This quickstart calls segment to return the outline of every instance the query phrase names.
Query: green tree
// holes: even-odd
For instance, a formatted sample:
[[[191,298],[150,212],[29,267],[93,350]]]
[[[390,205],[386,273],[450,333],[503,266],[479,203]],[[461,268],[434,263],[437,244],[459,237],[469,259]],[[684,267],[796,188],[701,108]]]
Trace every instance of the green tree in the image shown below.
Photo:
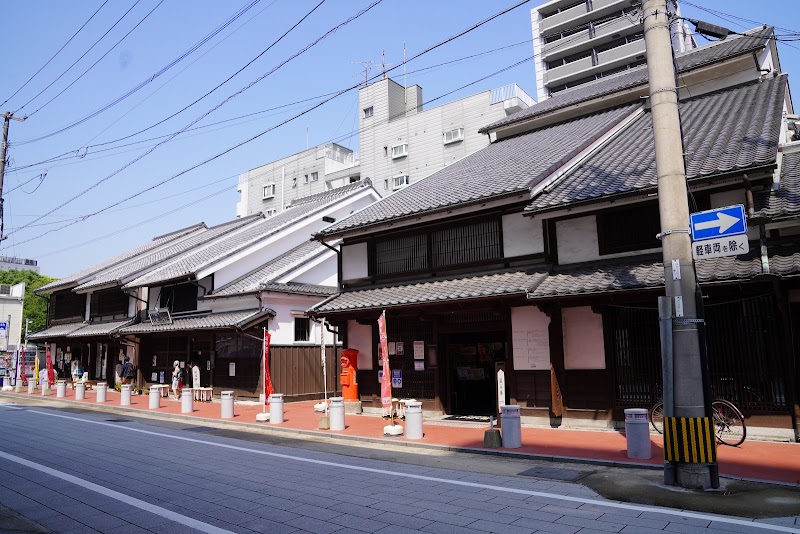
[[[47,301],[43,298],[33,294],[34,290],[57,279],[42,275],[30,270],[9,270],[7,271],[0,271],[0,283],[12,285],[18,284],[23,282],[26,284],[23,311],[23,332],[26,319],[30,320],[29,327],[29,332],[35,332],[44,328],[46,325]]]

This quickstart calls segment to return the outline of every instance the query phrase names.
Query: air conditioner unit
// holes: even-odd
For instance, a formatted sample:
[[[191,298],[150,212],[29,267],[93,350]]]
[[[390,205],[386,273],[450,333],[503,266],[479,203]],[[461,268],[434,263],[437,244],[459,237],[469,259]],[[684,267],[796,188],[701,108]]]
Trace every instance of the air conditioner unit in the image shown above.
[[[7,284],[0,284],[0,295],[11,295],[11,285]]]
[[[151,324],[155,326],[172,324],[173,320],[171,316],[170,312],[168,308],[156,308],[147,312],[149,316]]]

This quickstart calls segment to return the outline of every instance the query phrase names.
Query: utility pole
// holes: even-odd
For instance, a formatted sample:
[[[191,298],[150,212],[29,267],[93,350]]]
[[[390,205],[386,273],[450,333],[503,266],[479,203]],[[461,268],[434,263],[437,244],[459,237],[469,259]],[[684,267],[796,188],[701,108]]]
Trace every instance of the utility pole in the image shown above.
[[[5,170],[7,157],[8,137],[9,126],[10,120],[16,120],[20,122],[24,121],[28,117],[17,118],[19,117],[14,117],[12,112],[5,112],[2,116],[4,120],[2,144],[0,147],[0,241],[4,240],[5,236],[3,230],[4,221],[3,210],[3,190]]]
[[[678,91],[676,86],[670,35],[671,15],[667,9],[667,0],[643,0],[643,17],[649,85],[649,92],[657,168],[659,209],[666,295],[672,304],[673,320],[672,327],[674,384],[664,384],[664,389],[674,388],[674,414],[670,414],[671,407],[665,406],[665,414],[681,418],[701,418],[706,416],[705,408],[699,335],[695,295],[696,275],[692,257],[687,189],[678,103]],[[712,483],[708,464],[678,463],[674,482],[683,487],[708,489]],[[665,465],[665,481],[669,468]]]

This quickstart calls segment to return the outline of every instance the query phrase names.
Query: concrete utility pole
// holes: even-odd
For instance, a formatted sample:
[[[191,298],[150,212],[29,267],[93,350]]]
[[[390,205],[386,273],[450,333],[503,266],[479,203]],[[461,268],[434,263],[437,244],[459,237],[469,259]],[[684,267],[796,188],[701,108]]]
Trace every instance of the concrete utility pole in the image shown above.
[[[670,35],[670,14],[667,9],[667,0],[643,0],[643,15],[649,82],[649,89],[658,181],[658,193],[666,296],[671,299],[674,316],[690,319],[673,323],[674,371],[674,385],[664,384],[665,389],[674,386],[674,416],[703,418],[705,414],[699,335],[697,325],[690,320],[697,317],[695,297],[696,281],[689,231],[689,212],[678,103]],[[678,485],[689,488],[709,488],[711,483],[708,464],[692,464],[682,463],[677,465],[676,480]],[[665,407],[665,414],[669,415],[669,407]]]
[[[2,144],[0,147],[0,241],[5,239],[3,228],[4,219],[3,216],[3,194],[2,196],[7,155],[8,137],[9,126],[10,120],[24,121],[27,117],[20,118],[14,117],[12,112],[5,112],[2,116],[4,120]]]

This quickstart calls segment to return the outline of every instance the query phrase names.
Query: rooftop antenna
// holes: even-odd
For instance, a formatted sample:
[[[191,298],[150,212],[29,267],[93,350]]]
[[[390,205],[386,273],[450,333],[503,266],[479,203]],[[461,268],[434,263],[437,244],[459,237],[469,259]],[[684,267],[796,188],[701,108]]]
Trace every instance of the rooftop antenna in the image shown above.
[[[372,69],[376,66],[375,62],[371,61],[352,61],[351,64],[356,64],[361,65],[364,71],[364,75],[365,87],[369,86],[368,85],[369,79],[369,74]]]

